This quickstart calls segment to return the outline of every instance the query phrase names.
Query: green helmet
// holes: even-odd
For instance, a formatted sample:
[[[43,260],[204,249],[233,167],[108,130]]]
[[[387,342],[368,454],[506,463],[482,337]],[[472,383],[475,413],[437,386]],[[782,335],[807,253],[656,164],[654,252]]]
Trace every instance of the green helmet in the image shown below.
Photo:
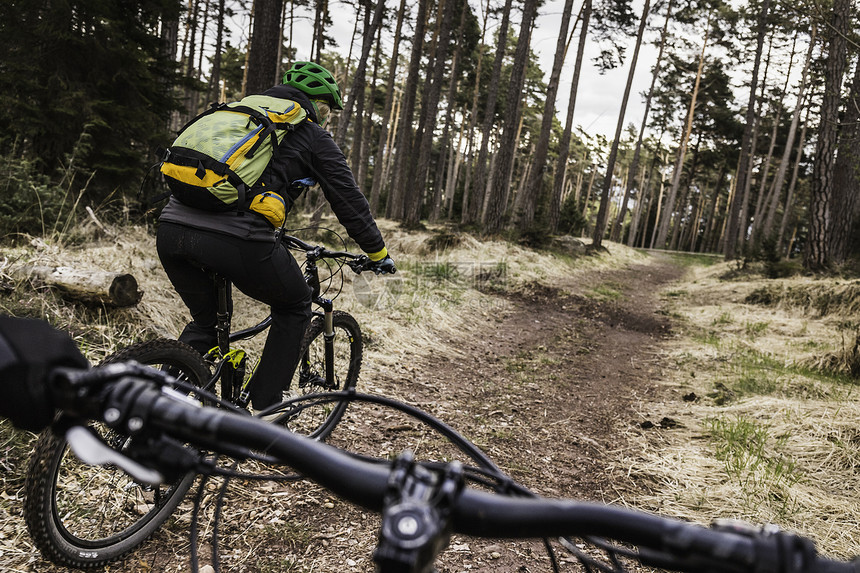
[[[339,88],[332,74],[323,67],[312,62],[300,61],[293,64],[283,76],[283,83],[297,88],[312,97],[328,100],[333,109],[342,110],[343,104]]]

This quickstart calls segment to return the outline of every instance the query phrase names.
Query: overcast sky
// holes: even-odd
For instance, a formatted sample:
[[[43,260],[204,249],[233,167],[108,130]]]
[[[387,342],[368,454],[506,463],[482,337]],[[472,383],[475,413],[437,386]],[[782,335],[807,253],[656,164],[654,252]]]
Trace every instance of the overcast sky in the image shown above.
[[[631,39],[624,66],[601,75],[595,68],[592,60],[599,52],[593,41],[587,44],[574,115],[574,126],[579,126],[589,134],[602,134],[610,140],[614,135],[633,49],[633,40]],[[547,0],[539,10],[532,42],[532,49],[538,56],[547,81],[551,70],[559,31],[564,0]],[[638,131],[644,109],[641,93],[649,88],[651,71],[656,55],[656,48],[643,44],[623,126],[634,123]],[[333,26],[329,34],[339,42],[338,50],[346,54],[355,23],[355,14],[352,8],[346,9],[342,4],[334,3],[332,12]],[[562,71],[556,106],[556,113],[563,126],[566,118],[578,36],[578,28]],[[309,58],[311,21],[297,21],[294,32],[298,59]],[[514,2],[515,9],[512,15],[512,27],[517,34],[521,21],[521,11],[517,8],[520,2]],[[486,5],[486,0],[469,0],[479,20],[482,8],[478,4]],[[247,22],[234,21],[231,26],[236,31],[246,29]],[[239,31],[232,40],[244,46],[246,35]],[[571,27],[583,2],[575,0]],[[634,0],[634,10],[639,16],[642,2]],[[390,53],[391,37],[383,39]],[[395,0],[385,0],[390,7],[400,4]],[[400,50],[408,56],[409,45]],[[489,30],[487,38],[492,38],[493,30]],[[495,6],[499,0],[492,0]],[[360,51],[360,45],[353,48]]]
[[[586,133],[593,134],[601,133],[611,140],[614,136],[635,42],[631,38],[623,66],[602,75],[597,72],[592,60],[599,52],[595,43],[587,41],[580,82],[574,112],[574,126],[581,126]],[[538,56],[547,81],[551,71],[558,37],[564,0],[548,0],[539,10],[532,42],[532,49]],[[644,45],[641,50],[623,126],[634,123],[639,130],[644,110],[644,103],[641,95],[650,85],[652,68],[657,52],[653,47]],[[579,31],[577,28],[562,71],[556,106],[557,114],[563,126],[565,122],[575,61]],[[582,1],[575,1],[571,24],[573,26]],[[641,15],[641,2],[634,2],[634,9]]]

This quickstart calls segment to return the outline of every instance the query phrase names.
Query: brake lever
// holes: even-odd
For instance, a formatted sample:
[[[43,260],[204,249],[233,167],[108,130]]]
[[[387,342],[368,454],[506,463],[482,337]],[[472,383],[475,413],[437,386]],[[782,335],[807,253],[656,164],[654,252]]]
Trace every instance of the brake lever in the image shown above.
[[[164,482],[164,477],[160,472],[145,467],[103,443],[100,439],[96,437],[91,429],[76,425],[67,430],[65,436],[66,440],[77,457],[87,465],[99,465],[114,464],[140,482],[149,485],[158,485]]]
[[[370,270],[367,266],[370,260],[366,255],[361,255],[353,259],[347,261],[347,265],[357,274],[361,274],[364,270]]]

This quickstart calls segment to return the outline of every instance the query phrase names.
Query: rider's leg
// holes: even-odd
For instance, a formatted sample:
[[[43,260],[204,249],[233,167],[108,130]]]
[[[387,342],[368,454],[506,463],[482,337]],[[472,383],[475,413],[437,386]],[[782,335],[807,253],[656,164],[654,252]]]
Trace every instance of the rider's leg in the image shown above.
[[[217,292],[210,273],[204,270],[201,263],[197,261],[199,250],[207,250],[205,244],[209,242],[196,230],[186,227],[163,222],[159,227],[157,237],[157,251],[163,267],[170,281],[190,312],[193,319],[185,328],[179,338],[203,355],[217,344],[216,329]],[[188,247],[192,245],[196,246],[192,250]]]
[[[252,404],[255,409],[262,409],[282,400],[282,394],[292,378],[300,357],[299,352],[302,338],[311,318],[311,292],[304,279],[301,268],[286,248],[281,245],[273,251],[271,245],[266,245],[264,250],[253,244],[247,244],[242,247],[243,254],[242,259],[246,269],[242,276],[234,276],[234,286],[246,294],[271,306],[272,322],[261,358],[254,374],[250,389]]]

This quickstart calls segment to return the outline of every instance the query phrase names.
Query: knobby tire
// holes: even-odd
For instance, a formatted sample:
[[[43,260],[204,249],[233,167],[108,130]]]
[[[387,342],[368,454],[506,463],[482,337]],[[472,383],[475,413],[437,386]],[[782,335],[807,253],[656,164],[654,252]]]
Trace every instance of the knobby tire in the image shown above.
[[[316,317],[305,332],[300,352],[301,360],[290,388],[291,393],[301,395],[354,389],[357,383],[362,359],[363,345],[360,327],[352,316],[342,311],[333,311],[333,325],[335,333],[334,346],[334,384],[331,388],[325,385],[324,331],[324,321],[322,317]],[[294,431],[322,441],[329,436],[343,416],[348,404],[346,401],[313,403],[287,421],[286,426]]]
[[[141,484],[115,466],[88,466],[80,462],[69,448],[64,436],[54,434],[50,428],[40,435],[29,464],[25,487],[24,517],[32,539],[45,558],[57,564],[83,569],[101,567],[128,554],[149,538],[174,511],[191,487],[195,477],[192,472],[173,483],[155,488]],[[105,363],[135,360],[140,363],[165,368],[173,374],[197,386],[205,385],[210,376],[209,369],[198,352],[176,340],[159,339],[133,345],[105,359]],[[129,438],[103,425],[95,424],[94,428],[109,445],[121,450]]]

